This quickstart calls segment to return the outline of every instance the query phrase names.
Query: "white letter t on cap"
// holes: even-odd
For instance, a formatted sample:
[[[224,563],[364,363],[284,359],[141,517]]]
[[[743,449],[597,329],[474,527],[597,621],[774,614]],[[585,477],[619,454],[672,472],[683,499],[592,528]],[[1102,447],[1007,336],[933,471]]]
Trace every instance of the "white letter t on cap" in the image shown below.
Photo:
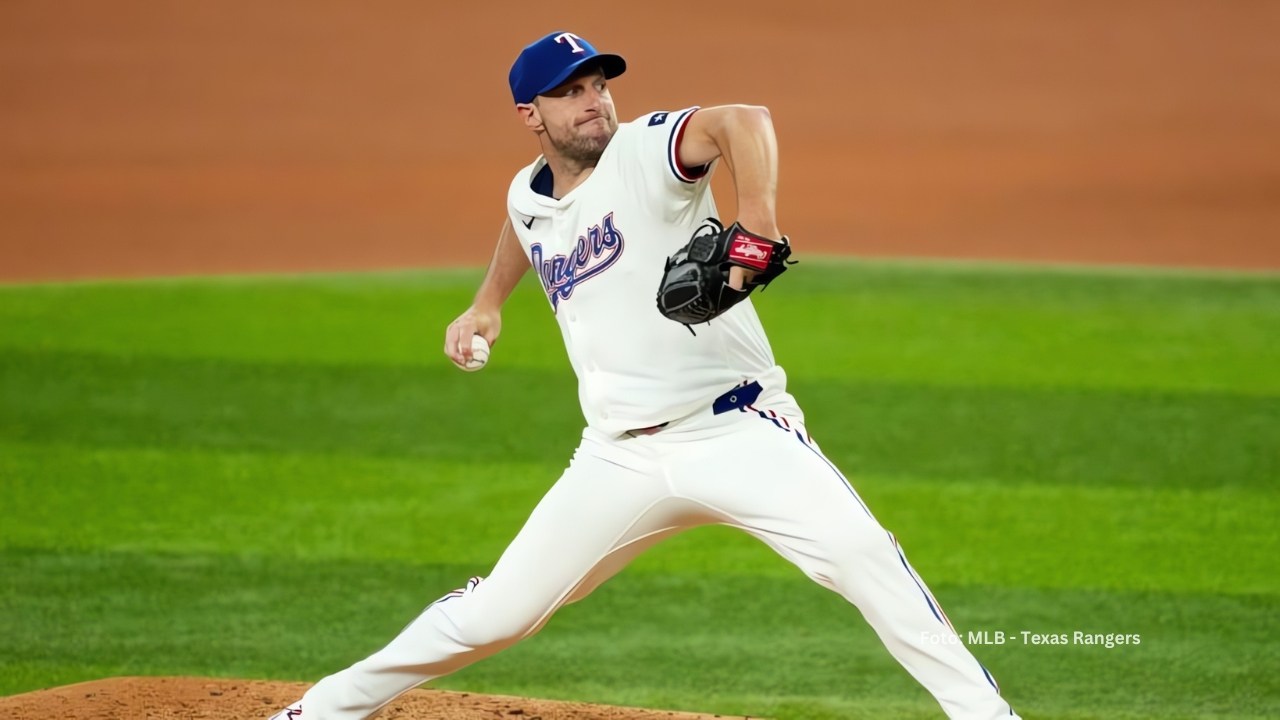
[[[566,32],[558,35],[553,39],[558,43],[566,42],[573,48],[572,53],[583,53],[584,49],[577,44],[576,40],[580,40],[582,38],[572,33]]]

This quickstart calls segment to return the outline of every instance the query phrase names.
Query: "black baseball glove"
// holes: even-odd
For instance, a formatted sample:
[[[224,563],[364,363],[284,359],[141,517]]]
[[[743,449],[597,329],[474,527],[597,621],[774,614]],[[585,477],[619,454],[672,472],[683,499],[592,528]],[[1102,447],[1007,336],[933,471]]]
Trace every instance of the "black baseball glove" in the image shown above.
[[[789,261],[791,248],[785,235],[779,243],[752,233],[735,223],[727,229],[715,218],[708,218],[693,234],[689,243],[667,259],[662,280],[657,293],[657,308],[663,315],[692,329],[691,325],[708,322],[744,299],[757,287],[763,288],[796,261]],[[735,265],[759,273],[751,280],[746,282],[742,290],[736,290],[728,284],[730,268]]]

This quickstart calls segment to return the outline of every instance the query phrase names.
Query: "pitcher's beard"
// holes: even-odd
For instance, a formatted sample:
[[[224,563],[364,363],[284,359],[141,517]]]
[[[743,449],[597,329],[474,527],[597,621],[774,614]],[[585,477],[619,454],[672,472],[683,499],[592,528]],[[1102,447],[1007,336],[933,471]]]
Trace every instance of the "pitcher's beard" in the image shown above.
[[[597,164],[614,133],[610,132],[607,136],[592,136],[578,135],[565,139],[550,138],[553,146],[560,155],[567,160],[585,167]]]

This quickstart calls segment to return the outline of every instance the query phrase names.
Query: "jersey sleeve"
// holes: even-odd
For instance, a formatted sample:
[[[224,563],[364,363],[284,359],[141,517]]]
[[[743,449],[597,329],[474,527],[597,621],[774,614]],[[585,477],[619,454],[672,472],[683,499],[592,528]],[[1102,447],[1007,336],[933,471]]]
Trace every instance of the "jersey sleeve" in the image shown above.
[[[679,150],[689,120],[699,108],[695,106],[675,113],[655,113],[650,116],[649,123],[660,127],[671,121],[671,127],[667,134],[667,150],[666,155],[669,171],[679,181],[686,184],[694,184],[709,174],[709,165],[696,166],[692,168],[686,167],[679,161]],[[674,114],[675,120],[670,119]]]
[[[640,187],[654,199],[665,199],[669,201],[690,200],[705,191],[710,179],[711,164],[690,168],[680,164],[679,150],[689,119],[700,109],[695,106],[681,110],[653,112],[636,119],[633,123],[624,172],[629,175],[633,185]]]

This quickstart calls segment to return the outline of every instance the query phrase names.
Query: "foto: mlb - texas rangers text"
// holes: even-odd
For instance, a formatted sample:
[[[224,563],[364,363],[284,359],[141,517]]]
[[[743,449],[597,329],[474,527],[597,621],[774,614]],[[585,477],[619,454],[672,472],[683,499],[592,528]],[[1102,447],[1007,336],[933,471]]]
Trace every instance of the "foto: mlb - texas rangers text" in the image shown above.
[[[1006,631],[970,631],[965,635],[958,635],[935,633],[922,633],[922,641],[932,644],[946,644],[965,643],[969,645],[995,645],[1018,644],[1029,646],[1095,646],[1110,649],[1120,646],[1131,645],[1140,645],[1142,641],[1141,635],[1134,633],[1092,633],[1081,631],[1050,633],[1027,631],[1004,632]]]

